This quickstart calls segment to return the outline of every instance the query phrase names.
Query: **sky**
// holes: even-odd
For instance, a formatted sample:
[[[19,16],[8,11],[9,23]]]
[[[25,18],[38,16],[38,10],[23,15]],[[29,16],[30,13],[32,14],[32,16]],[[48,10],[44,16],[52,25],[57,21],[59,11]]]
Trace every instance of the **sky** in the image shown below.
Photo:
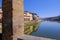
[[[0,0],[0,7],[2,7],[2,0]]]
[[[24,10],[27,11],[31,12],[36,13],[39,17],[44,18],[48,17],[52,17],[60,15],[60,0],[24,0]]]
[[[40,17],[44,18],[47,17],[51,17],[60,15],[60,0],[24,0],[24,10],[27,11],[35,13]],[[0,0],[0,8],[2,5],[2,0]]]

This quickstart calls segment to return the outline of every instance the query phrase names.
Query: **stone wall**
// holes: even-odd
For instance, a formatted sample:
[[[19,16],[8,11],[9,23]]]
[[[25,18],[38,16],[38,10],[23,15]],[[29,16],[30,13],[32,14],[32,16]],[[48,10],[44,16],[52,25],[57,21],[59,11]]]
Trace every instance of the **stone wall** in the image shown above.
[[[5,40],[17,40],[18,36],[22,35],[23,33],[24,35],[24,9],[23,4],[24,6],[23,1],[24,0],[1,0],[3,1],[2,4],[3,17],[2,18],[3,22],[2,20],[3,26],[2,24],[3,28],[3,32],[2,39]]]
[[[2,24],[2,40],[12,40],[12,37],[11,37],[13,33],[12,28],[12,0],[1,0],[3,1],[2,4],[2,9],[3,13],[1,14],[3,14],[2,21],[3,19]]]
[[[23,5],[23,0],[13,0],[12,4],[13,4],[12,8],[13,6],[13,40],[17,40],[18,36],[22,35],[24,32],[24,5],[23,7],[24,3]]]

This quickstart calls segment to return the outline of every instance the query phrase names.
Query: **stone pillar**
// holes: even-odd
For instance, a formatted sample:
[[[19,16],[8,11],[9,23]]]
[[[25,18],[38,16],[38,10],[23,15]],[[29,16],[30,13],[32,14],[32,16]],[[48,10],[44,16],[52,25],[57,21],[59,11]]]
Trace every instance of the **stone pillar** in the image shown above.
[[[23,0],[13,0],[12,4],[13,4],[12,8],[13,6],[13,40],[17,40],[18,36],[23,35],[24,31],[24,11]]]
[[[11,37],[13,33],[12,30],[13,32],[12,25],[12,0],[2,0],[2,9],[3,13],[1,14],[3,14],[2,21],[2,40],[12,40],[12,37]]]
[[[25,34],[24,33],[24,13],[23,0],[1,0],[3,1],[2,4],[3,16],[2,18],[3,22],[2,20],[3,26],[2,24],[3,28],[3,32],[2,39],[5,40],[17,40],[18,36]]]

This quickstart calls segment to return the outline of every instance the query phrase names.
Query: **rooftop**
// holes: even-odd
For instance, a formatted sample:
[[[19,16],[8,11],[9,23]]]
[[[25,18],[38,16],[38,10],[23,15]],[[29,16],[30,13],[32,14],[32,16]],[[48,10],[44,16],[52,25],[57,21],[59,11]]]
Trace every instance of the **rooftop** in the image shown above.
[[[24,11],[24,13],[28,13],[27,12],[33,15],[37,15],[38,14],[34,13],[28,11]]]

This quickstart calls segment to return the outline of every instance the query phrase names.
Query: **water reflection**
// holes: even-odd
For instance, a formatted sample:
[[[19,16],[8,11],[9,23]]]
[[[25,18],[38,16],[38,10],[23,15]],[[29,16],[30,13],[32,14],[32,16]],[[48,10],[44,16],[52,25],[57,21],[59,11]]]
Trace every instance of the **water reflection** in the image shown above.
[[[43,21],[39,26],[37,31],[32,33],[31,35],[40,37],[44,37],[57,39],[59,40],[60,38],[60,21]]]

